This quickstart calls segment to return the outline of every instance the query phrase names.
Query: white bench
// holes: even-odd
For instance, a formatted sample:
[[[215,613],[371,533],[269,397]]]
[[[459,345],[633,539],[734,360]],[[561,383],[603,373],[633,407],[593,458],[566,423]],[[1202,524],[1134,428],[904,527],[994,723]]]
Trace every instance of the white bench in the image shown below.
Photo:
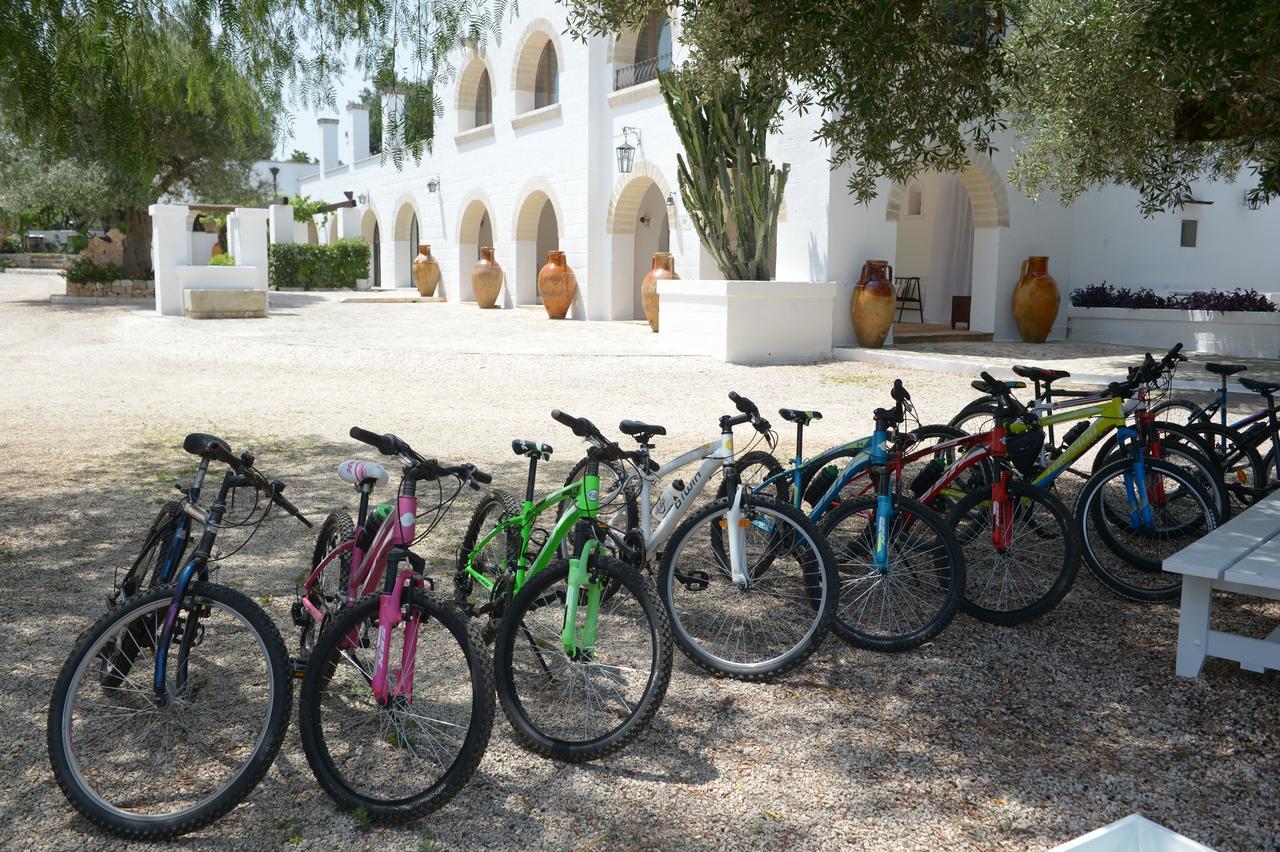
[[[1233,660],[1249,671],[1280,670],[1280,628],[1274,629],[1264,640],[1212,630],[1209,624],[1213,591],[1223,591],[1280,601],[1280,492],[1276,492],[1248,509],[1235,518],[1164,561],[1163,570],[1183,574],[1176,674],[1185,677],[1197,677],[1207,656]]]

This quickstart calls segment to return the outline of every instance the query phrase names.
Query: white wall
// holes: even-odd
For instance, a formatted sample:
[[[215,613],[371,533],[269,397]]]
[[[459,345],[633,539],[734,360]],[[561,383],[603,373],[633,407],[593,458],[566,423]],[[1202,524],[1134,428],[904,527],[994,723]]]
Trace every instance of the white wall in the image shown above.
[[[319,173],[319,164],[300,163],[289,161],[262,160],[255,163],[252,168],[255,175],[269,188],[272,184],[272,177],[270,170],[273,166],[280,169],[275,182],[278,195],[292,198],[300,194],[299,183],[302,179]]]
[[[1073,205],[1072,286],[1079,287],[1105,281],[1117,286],[1175,290],[1253,288],[1264,292],[1280,290],[1280,203],[1249,211],[1243,204],[1244,195],[1252,183],[1246,171],[1235,184],[1202,182],[1194,185],[1195,198],[1215,202],[1211,205],[1188,205],[1180,211],[1143,218],[1137,206],[1138,194],[1128,188],[1110,187],[1087,194]],[[1198,219],[1198,239],[1196,248],[1180,248],[1181,220]]]

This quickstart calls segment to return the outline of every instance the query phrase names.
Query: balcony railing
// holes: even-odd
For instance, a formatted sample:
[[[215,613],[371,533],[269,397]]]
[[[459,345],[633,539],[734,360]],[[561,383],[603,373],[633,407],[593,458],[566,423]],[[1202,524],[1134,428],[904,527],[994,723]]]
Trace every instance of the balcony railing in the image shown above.
[[[614,72],[614,91],[632,87],[656,79],[659,72],[670,70],[672,63],[672,57],[670,53],[665,53],[633,64],[616,68]]]

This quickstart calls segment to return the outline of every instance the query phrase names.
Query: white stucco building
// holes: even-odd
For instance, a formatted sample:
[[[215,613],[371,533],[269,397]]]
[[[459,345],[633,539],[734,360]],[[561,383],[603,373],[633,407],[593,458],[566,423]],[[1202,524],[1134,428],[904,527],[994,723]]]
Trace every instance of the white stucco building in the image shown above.
[[[639,285],[655,250],[670,249],[682,278],[719,278],[718,269],[702,249],[680,201],[676,179],[677,139],[654,77],[656,68],[682,61],[678,21],[652,20],[640,30],[581,42],[564,36],[563,8],[549,0],[531,0],[506,30],[501,44],[460,58],[457,80],[444,92],[432,150],[402,168],[368,153],[368,110],[352,104],[341,119],[320,119],[323,143],[319,172],[298,180],[298,192],[333,203],[352,193],[360,206],[335,217],[321,238],[362,237],[374,246],[373,286],[410,286],[410,264],[419,242],[430,244],[443,269],[442,292],[451,301],[471,301],[470,271],[480,246],[491,245],[508,278],[501,304],[536,304],[536,275],[550,249],[561,248],[577,274],[579,293],[571,317],[593,320],[641,318]],[[859,206],[846,193],[847,169],[830,169],[825,148],[811,139],[820,119],[787,115],[769,155],[792,168],[779,227],[776,278],[781,281],[834,281],[839,287],[832,318],[835,345],[852,343],[849,295],[865,259],[891,260],[897,276],[921,277],[927,321],[948,321],[952,295],[972,295],[971,326],[1001,339],[1017,338],[1009,301],[1024,257],[1046,254],[1065,298],[1056,333],[1066,326],[1065,296],[1073,288],[1105,279],[1113,284],[1178,290],[1243,287],[1280,291],[1280,208],[1247,209],[1243,202],[1248,182],[1198,186],[1197,198],[1211,203],[1143,220],[1133,192],[1115,187],[1088,194],[1066,209],[1051,194],[1034,203],[1006,183],[1010,139],[999,140],[995,159],[975,154],[969,168],[959,175],[928,174],[908,186],[885,185],[875,203]],[[631,172],[621,172],[617,150],[626,141],[637,148]],[[1194,246],[1184,246],[1184,220],[1195,220]],[[384,110],[395,111],[397,94],[384,95]]]

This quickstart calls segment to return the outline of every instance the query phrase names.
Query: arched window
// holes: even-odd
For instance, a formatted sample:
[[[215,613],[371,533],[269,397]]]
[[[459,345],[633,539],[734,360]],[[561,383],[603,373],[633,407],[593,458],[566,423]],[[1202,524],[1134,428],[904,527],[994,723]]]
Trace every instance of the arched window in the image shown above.
[[[637,42],[634,62],[638,64],[652,62],[656,71],[665,71],[670,68],[672,48],[670,19],[663,13],[659,12],[650,16],[641,29]]]
[[[921,216],[923,211],[923,196],[922,189],[919,183],[913,183],[908,190],[907,211],[907,216]]]
[[[549,39],[544,46],[539,57],[535,79],[534,98],[534,109],[541,108],[557,103],[559,99],[558,70],[558,60],[552,43]]]
[[[482,72],[477,85],[474,118],[474,127],[482,127],[492,123],[492,94],[489,74],[487,69]]]

